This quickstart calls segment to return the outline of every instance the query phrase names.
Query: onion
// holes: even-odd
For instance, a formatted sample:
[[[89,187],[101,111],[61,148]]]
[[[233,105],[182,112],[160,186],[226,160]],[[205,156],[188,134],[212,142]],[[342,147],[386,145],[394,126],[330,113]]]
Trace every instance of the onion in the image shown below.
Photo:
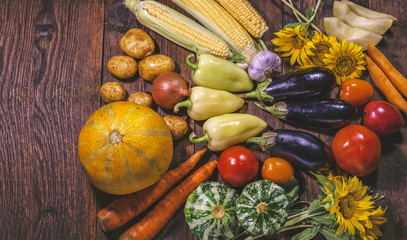
[[[164,109],[172,109],[178,102],[182,101],[185,97],[190,95],[190,90],[186,81],[181,75],[175,72],[166,72],[161,74],[154,80],[152,88],[152,96],[155,103],[159,106]]]

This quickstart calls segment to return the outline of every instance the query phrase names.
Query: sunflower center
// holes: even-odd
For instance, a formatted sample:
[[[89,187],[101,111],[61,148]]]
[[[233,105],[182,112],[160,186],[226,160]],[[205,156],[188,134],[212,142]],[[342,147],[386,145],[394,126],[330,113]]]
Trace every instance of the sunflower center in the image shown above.
[[[345,219],[351,219],[354,215],[355,211],[354,206],[353,204],[354,200],[352,196],[345,196],[340,198],[338,204],[340,208],[339,212],[340,211]]]
[[[304,47],[305,43],[301,37],[297,35],[296,35],[292,37],[291,36],[290,40],[292,44],[295,49],[302,49]]]
[[[356,70],[356,65],[354,59],[350,56],[345,55],[338,57],[338,58],[336,62],[336,68],[338,73],[341,74],[345,74],[343,75],[349,74]]]

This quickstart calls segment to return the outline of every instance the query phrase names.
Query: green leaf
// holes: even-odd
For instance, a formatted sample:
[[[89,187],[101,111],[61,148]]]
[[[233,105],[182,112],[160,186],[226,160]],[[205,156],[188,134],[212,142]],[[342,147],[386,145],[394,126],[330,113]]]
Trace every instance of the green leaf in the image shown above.
[[[350,235],[345,232],[344,232],[340,234],[335,234],[335,229],[330,228],[326,227],[322,227],[319,231],[327,240],[350,240],[354,239],[352,235]]]
[[[299,193],[298,195],[299,190],[299,186],[298,182],[295,177],[291,177],[289,181],[286,183],[281,185],[282,188],[286,191],[286,195],[288,199],[290,205],[299,199]]]
[[[317,215],[325,214],[327,211],[323,205],[323,203],[319,200],[314,200],[311,204],[308,210],[310,216]]]
[[[305,15],[307,19],[311,19],[315,12],[315,9],[311,6],[306,10],[306,14]]]
[[[318,224],[330,227],[335,225],[335,221],[333,217],[329,215],[331,214],[327,212],[326,214],[314,216],[310,218],[311,223],[316,224]]]
[[[301,22],[296,22],[298,23],[290,23],[284,26],[283,28],[294,28],[298,26],[298,25],[302,25],[305,26],[305,23]]]
[[[315,237],[318,232],[320,228],[320,226],[319,225],[309,228],[307,228],[301,232],[295,235],[290,239],[292,240],[310,240]]]
[[[317,179],[321,187],[325,186],[326,188],[327,186],[328,190],[332,192],[332,193],[335,192],[336,188],[335,184],[326,177],[322,175],[316,174],[311,172]]]

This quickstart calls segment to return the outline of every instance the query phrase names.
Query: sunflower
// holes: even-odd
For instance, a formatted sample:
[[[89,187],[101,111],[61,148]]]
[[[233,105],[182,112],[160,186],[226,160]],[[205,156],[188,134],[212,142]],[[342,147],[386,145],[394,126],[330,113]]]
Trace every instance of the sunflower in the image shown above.
[[[280,56],[285,57],[291,56],[290,65],[294,65],[297,61],[301,66],[307,58],[308,55],[314,55],[311,49],[315,48],[313,44],[310,40],[305,37],[306,33],[306,28],[301,25],[299,25],[294,28],[285,28],[274,34],[279,37],[272,40],[271,39],[272,43],[280,47],[275,49],[275,51],[280,52],[285,52]]]
[[[306,60],[301,68],[318,67],[324,67],[326,64],[322,61],[326,58],[324,54],[328,54],[330,49],[333,45],[338,43],[337,42],[336,37],[332,36],[328,36],[322,33],[323,32],[314,31],[314,34],[311,40],[313,44],[316,47],[311,49],[314,55],[310,55]]]
[[[362,185],[362,182],[357,177],[349,178],[349,179],[342,177],[333,177],[332,182],[335,186],[335,192],[326,192],[327,195],[323,201],[333,203],[325,209],[335,216],[338,227],[336,234],[346,232],[351,235],[355,235],[356,231],[361,233],[366,232],[364,224],[368,222],[372,212],[370,210],[374,208],[372,198],[371,196],[367,194],[368,187]]]
[[[388,220],[383,216],[386,210],[380,207],[371,212],[368,220],[361,221],[365,229],[365,232],[360,232],[360,236],[362,240],[371,240],[378,239],[378,237],[382,236],[381,230],[379,229],[378,225],[380,225],[386,222]]]
[[[330,48],[330,52],[324,56],[326,57],[323,61],[329,69],[330,69],[335,73],[338,84],[348,79],[354,78],[358,78],[362,75],[362,71],[366,69],[364,65],[365,65],[365,55],[363,52],[363,47],[351,42],[349,44],[345,38],[341,43],[333,44],[332,48]]]

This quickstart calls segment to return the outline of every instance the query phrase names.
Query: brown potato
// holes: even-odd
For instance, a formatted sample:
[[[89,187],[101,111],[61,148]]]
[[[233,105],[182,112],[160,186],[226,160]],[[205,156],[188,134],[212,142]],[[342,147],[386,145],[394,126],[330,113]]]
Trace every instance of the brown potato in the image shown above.
[[[126,91],[123,86],[120,82],[106,82],[101,86],[99,90],[99,94],[102,99],[105,103],[109,103],[119,101],[125,100],[127,92]]]
[[[168,115],[163,118],[169,128],[171,133],[174,140],[180,139],[182,137],[187,133],[188,129],[188,125],[186,122],[186,121],[179,117],[174,115]]]
[[[151,108],[153,102],[153,98],[152,97],[149,93],[141,92],[134,92],[129,96],[127,101],[132,102],[137,104],[146,106]]]
[[[122,51],[134,58],[139,59],[145,58],[153,53],[155,49],[155,45],[153,40],[144,30],[136,28],[132,28],[125,33],[119,40],[119,45]]]
[[[118,55],[110,58],[107,63],[108,71],[114,76],[121,79],[128,79],[134,76],[137,72],[137,62],[131,57],[122,55]]]
[[[156,77],[162,73],[167,72],[171,72],[175,70],[175,64],[173,60],[173,59],[166,55],[160,54],[155,54],[157,55],[152,55],[141,60],[138,65],[138,69],[140,77],[147,81],[153,81]]]

